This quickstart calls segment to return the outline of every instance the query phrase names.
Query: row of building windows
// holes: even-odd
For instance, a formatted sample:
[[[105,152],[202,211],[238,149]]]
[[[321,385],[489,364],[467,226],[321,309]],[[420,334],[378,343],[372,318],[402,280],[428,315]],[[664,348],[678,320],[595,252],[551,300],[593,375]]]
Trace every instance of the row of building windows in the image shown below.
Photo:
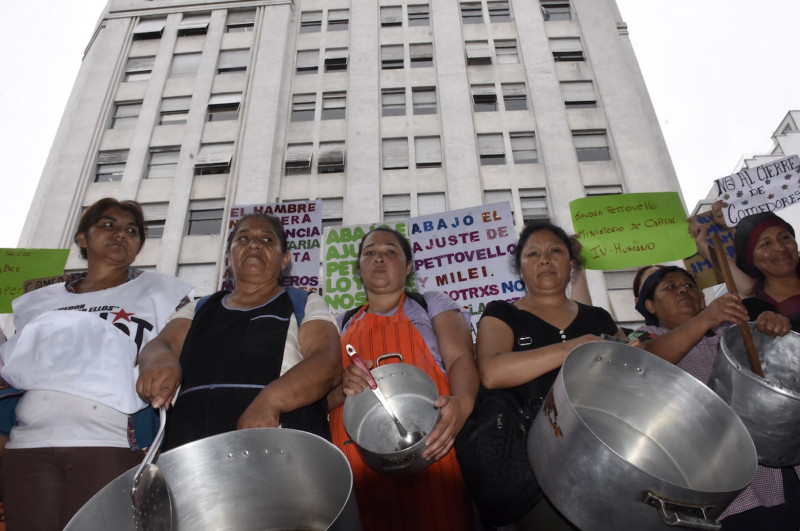
[[[178,37],[187,36],[206,35],[210,21],[210,13],[183,16],[178,26],[177,31]],[[139,40],[158,39],[162,37],[166,21],[166,18],[146,18],[140,20],[134,28],[133,33],[133,40]],[[234,10],[228,12],[225,31],[229,33],[254,31],[255,10],[238,11]]]
[[[406,87],[400,87],[398,88],[386,88],[381,90],[381,112],[382,116],[406,116],[407,100]],[[431,86],[426,86],[422,87],[412,87],[410,92],[412,97],[411,106],[414,115],[420,115],[435,114],[437,111],[437,101],[436,88]]]
[[[302,93],[292,95],[291,121],[296,122],[317,120],[317,108],[320,108],[319,120],[345,119],[346,114],[346,91],[321,92],[321,103],[317,93]],[[474,84],[470,86],[474,112],[497,111],[501,109],[498,95],[502,94],[502,109],[506,111],[528,110],[528,104],[525,83],[501,83],[498,91],[496,84]],[[238,120],[242,93],[224,93],[210,96],[205,120],[212,122]],[[588,80],[560,82],[565,107],[572,108],[596,107],[596,100],[592,82]],[[163,98],[158,123],[162,125],[184,124],[188,119],[191,96]],[[142,100],[115,102],[109,129],[129,129],[134,128],[141,110]],[[381,89],[381,116],[403,116],[407,114],[407,91],[405,87]],[[436,114],[437,110],[436,88],[432,86],[411,87],[411,100],[410,105],[414,115]]]
[[[423,26],[428,26],[430,23],[430,6],[427,4],[410,4],[406,6],[397,5],[387,6],[381,6],[380,11],[380,22],[382,27],[402,27],[404,19],[408,27]]]
[[[220,206],[221,200],[207,200],[190,202],[184,231],[184,235],[220,235],[225,210]],[[546,188],[517,189],[522,220],[550,218]],[[396,221],[409,218],[411,214],[412,194],[387,194],[382,197],[383,222]],[[142,205],[149,238],[160,238],[164,232],[168,203],[150,203]],[[422,216],[446,211],[446,198],[444,192],[416,193],[417,215]],[[323,226],[340,225],[343,219],[343,198],[324,198],[323,203]],[[484,204],[506,202],[511,205],[513,216],[515,203],[511,189],[502,190],[484,190]],[[600,195],[619,194],[623,192],[621,185],[585,186],[585,193],[587,197]]]
[[[328,9],[325,17],[323,17],[323,11],[305,11],[300,14],[300,33],[312,33],[322,31],[323,24],[323,20],[327,20],[326,31],[344,31],[349,29],[349,17],[350,19],[349,9]]]
[[[206,121],[213,122],[238,120],[242,93],[223,93],[213,95],[209,99],[206,114]],[[168,125],[185,124],[188,119],[191,100],[191,96],[163,97],[159,113],[158,125]],[[109,127],[111,129],[131,129],[135,126],[142,108],[142,100],[124,101],[115,103]]]
[[[512,64],[519,63],[518,45],[516,39],[496,39],[492,41],[484,40],[465,41],[466,64],[470,66]],[[409,44],[389,44],[381,45],[380,52],[381,70],[402,69],[407,65],[414,68],[433,66],[433,43],[411,43]],[[554,61],[584,61],[584,54],[579,37],[560,37],[549,39]],[[296,70],[298,74],[308,74],[317,73],[320,69],[320,50],[319,49],[297,51]],[[323,67],[325,72],[347,70],[347,48],[329,48],[324,51]]]
[[[346,114],[346,91],[333,91],[331,92],[324,92],[320,95],[322,99],[321,106],[320,119],[324,120],[339,119],[344,119]],[[306,93],[292,95],[291,121],[295,122],[308,121],[314,121],[316,118],[317,99],[318,95],[315,93]]]
[[[230,170],[234,144],[233,142],[214,143],[202,144],[194,158],[194,175],[228,174]],[[168,178],[174,177],[177,169],[180,152],[180,146],[150,147],[143,177],[147,179]],[[125,150],[100,151],[97,159],[94,182],[115,182],[121,180],[125,169],[129,152]]]
[[[416,168],[440,167],[443,163],[440,136],[418,136],[411,139],[405,137],[381,139],[382,165],[383,170],[407,169],[412,159]],[[530,131],[503,133],[477,133],[477,140],[480,165],[508,164],[507,152],[514,164],[526,164],[539,162],[535,133]],[[202,144],[194,160],[194,175],[229,174],[233,151],[233,142]],[[606,130],[580,130],[572,132],[578,161],[606,161],[611,159]],[[150,179],[174,177],[178,165],[180,147],[150,148],[144,178]],[[316,169],[317,174],[338,173],[345,171],[345,141],[327,141],[318,143]],[[97,162],[94,182],[110,182],[122,180],[128,154],[127,150],[100,151]],[[314,145],[310,143],[288,144],[284,165],[284,175],[308,174],[312,173]],[[408,152],[413,145],[413,153]]]
[[[327,141],[319,143],[317,153],[316,170],[318,174],[339,173],[345,171],[345,141]],[[284,175],[311,174],[314,148],[313,143],[297,143],[288,145],[284,163]]]
[[[249,49],[220,50],[217,65],[217,74],[243,72],[247,69],[250,53]],[[202,55],[199,51],[190,53],[175,54],[172,58],[168,78],[174,78],[196,76],[198,72]],[[124,82],[142,81],[150,79],[155,61],[154,56],[129,58],[126,64],[124,75]]]

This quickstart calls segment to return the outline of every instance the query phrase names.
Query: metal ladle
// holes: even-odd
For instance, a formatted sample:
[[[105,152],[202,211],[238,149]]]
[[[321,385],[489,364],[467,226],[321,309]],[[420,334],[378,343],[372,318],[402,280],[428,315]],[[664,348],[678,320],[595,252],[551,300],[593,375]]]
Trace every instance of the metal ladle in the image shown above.
[[[395,425],[401,437],[396,448],[398,451],[412,446],[424,438],[424,434],[418,431],[409,432],[400,421],[386,398],[380,389],[371,372],[361,357],[352,345],[346,344],[346,350],[352,363],[367,373],[368,377],[368,385],[391,418]]]
[[[159,408],[160,424],[158,432],[146,454],[143,461],[135,473],[131,493],[135,525],[137,530],[144,531],[168,531],[172,529],[172,506],[168,486],[161,470],[152,462],[164,436],[166,420],[166,410],[164,404]]]

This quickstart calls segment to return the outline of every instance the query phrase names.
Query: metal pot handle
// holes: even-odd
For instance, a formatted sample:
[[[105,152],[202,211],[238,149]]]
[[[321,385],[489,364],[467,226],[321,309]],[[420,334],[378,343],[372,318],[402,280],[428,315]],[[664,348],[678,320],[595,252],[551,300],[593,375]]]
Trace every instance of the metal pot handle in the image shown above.
[[[666,499],[657,494],[652,491],[648,491],[644,497],[643,502],[656,508],[659,516],[664,524],[671,526],[678,526],[709,531],[717,531],[721,529],[721,524],[719,520],[709,520],[706,514],[706,510],[708,506],[687,504]],[[676,510],[684,509],[701,516],[695,516],[688,514],[679,514]]]
[[[381,365],[381,361],[387,359],[395,357],[399,358],[401,363],[404,363],[403,356],[399,353],[389,353],[378,357],[378,358],[376,362],[376,368],[380,366]]]

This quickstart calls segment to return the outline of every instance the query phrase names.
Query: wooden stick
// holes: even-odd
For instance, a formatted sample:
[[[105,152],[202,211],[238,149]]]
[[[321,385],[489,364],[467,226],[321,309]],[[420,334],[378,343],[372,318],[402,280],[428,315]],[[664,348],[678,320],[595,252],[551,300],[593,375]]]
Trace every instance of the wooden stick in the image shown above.
[[[764,375],[752,335],[747,322],[741,320],[738,324],[743,340],[752,371],[763,379]],[[722,242],[718,234],[714,233],[712,237],[714,247],[718,263],[723,275],[728,292],[738,296],[738,292],[726,257],[724,251]]]

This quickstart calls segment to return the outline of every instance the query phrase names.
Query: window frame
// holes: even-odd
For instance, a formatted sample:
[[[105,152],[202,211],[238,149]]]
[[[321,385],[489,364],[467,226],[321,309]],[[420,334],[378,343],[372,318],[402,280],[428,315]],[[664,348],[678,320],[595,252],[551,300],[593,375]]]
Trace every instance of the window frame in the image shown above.
[[[350,8],[343,8],[341,9],[328,9],[327,14],[327,25],[326,29],[328,32],[337,31],[345,31],[349,30],[350,12]]]
[[[422,115],[437,114],[438,110],[438,101],[435,86],[421,86],[419,87],[412,87],[412,103],[413,115]],[[431,95],[428,97],[424,96],[426,95]]]
[[[292,99],[290,117],[290,122],[303,122],[314,121],[316,116],[316,93],[300,93],[292,95]]]
[[[382,170],[388,170],[409,169],[409,143],[407,137],[391,137],[381,139],[381,166]],[[388,150],[387,147],[394,148]],[[403,146],[405,149],[403,153]]]
[[[411,68],[417,68],[432,67],[434,54],[433,49],[433,44],[429,42],[423,43],[409,43],[409,60]]]
[[[407,5],[407,21],[408,27],[413,27],[430,26],[430,4],[426,3],[421,4],[411,4]]]
[[[176,97],[163,97],[161,103],[159,110],[159,125],[178,125],[185,124],[188,119],[192,96],[178,96]],[[165,121],[165,117],[171,116],[178,117],[183,117],[176,120],[172,119]],[[167,110],[164,109],[166,104]]]
[[[346,91],[330,91],[322,93],[321,120],[325,120],[346,119],[347,94]]]
[[[490,0],[486,2],[490,23],[496,23],[511,22],[513,19],[511,13],[511,7],[508,0]]]
[[[223,220],[225,215],[224,208],[192,208],[190,204],[190,210],[188,210],[185,236],[193,236],[220,235],[222,231]],[[218,226],[216,232],[211,231],[203,227],[218,221]]]
[[[477,133],[477,140],[479,160],[481,166],[498,165],[506,165],[506,153],[503,133]]]
[[[317,163],[317,174],[341,173],[345,171],[346,158],[345,147],[345,142],[343,141],[324,141],[319,143]]]
[[[473,112],[496,112],[498,109],[498,101],[496,90],[496,86],[493,84],[472,84],[470,88],[472,100],[472,104]]]
[[[573,130],[572,134],[576,155],[579,162],[603,162],[612,160],[608,135],[606,130],[598,129],[590,129],[586,130]],[[600,142],[591,142],[592,138],[600,140]]]
[[[465,24],[482,24],[484,21],[483,9],[482,2],[476,1],[463,1],[459,3],[459,11],[461,18],[462,25]]]
[[[145,174],[143,178],[149,180],[153,179],[174,178],[178,165],[180,153],[180,146],[149,148],[147,165],[145,169]],[[170,167],[174,168],[171,172],[167,170]],[[163,176],[158,174],[162,172],[166,173]],[[156,158],[156,163],[153,162]]]
[[[538,163],[538,146],[536,140],[536,135],[534,131],[513,131],[509,133],[509,140],[511,148],[513,162],[515,165],[526,164],[531,164]],[[528,140],[533,145],[520,145],[524,142],[515,142],[515,139]],[[532,154],[526,157],[525,153]]]
[[[415,168],[433,168],[442,166],[442,157],[441,138],[437,135],[423,135],[414,137],[415,163]]]
[[[239,119],[242,93],[221,93],[210,96],[207,108],[207,122],[234,121]]]
[[[504,110],[508,112],[525,111],[529,109],[528,105],[527,90],[526,84],[523,81],[518,83],[501,83],[501,89],[503,97]]]
[[[140,114],[143,100],[133,100],[131,101],[122,101],[114,103],[114,108],[108,129],[124,130],[135,129]]]
[[[95,165],[93,183],[111,182],[118,182],[122,180],[129,152],[128,150],[111,150],[107,151],[100,151],[97,156],[97,160]]]
[[[346,71],[348,67],[349,51],[347,47],[326,48],[323,61],[324,71],[325,73],[334,72],[341,72]]]
[[[398,88],[385,88],[381,90],[381,116],[406,116],[406,91],[405,87],[400,87]],[[388,100],[397,100],[395,101],[386,101]]]

